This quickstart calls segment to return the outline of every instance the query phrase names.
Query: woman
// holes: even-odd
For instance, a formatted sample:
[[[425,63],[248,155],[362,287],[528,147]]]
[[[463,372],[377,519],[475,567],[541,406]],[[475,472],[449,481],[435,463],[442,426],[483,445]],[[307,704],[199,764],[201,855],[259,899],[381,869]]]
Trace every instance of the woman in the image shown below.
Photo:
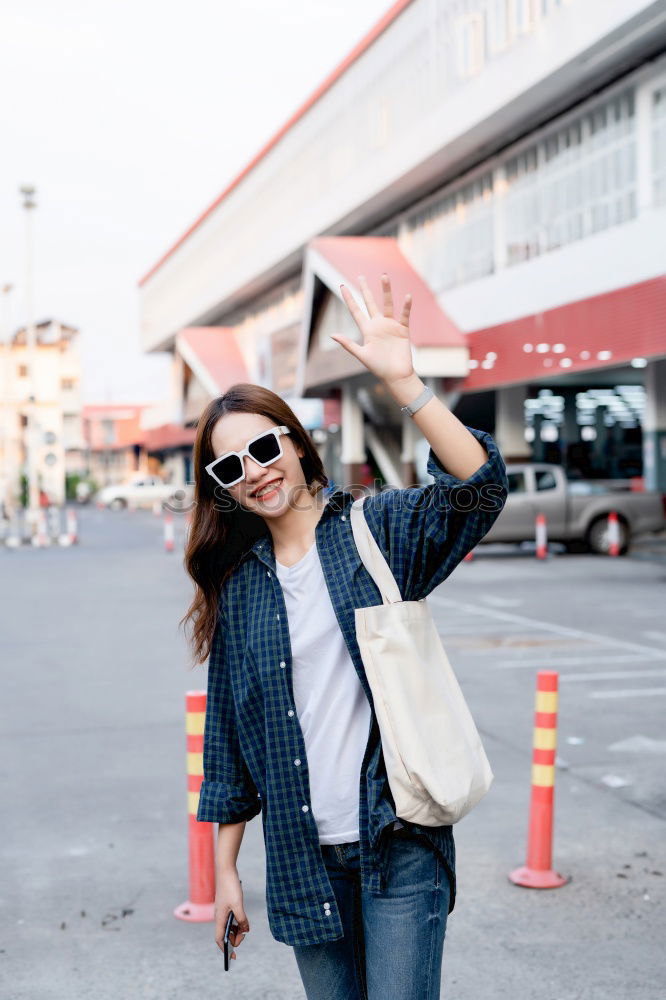
[[[342,489],[326,497],[327,479],[311,439],[284,400],[261,387],[239,383],[209,405],[200,419],[194,452],[196,505],[185,558],[197,588],[188,616],[194,623],[194,646],[199,662],[210,653],[201,787],[197,820],[219,823],[216,864],[216,942],[221,948],[227,916],[232,909],[239,926],[231,941],[236,949],[250,929],[236,862],[246,823],[261,811],[266,852],[266,896],[269,925],[274,938],[292,946],[308,1000],[430,1000],[440,995],[441,964],[447,916],[455,900],[455,852],[451,827],[423,827],[398,819],[386,775],[376,717],[355,634],[354,609],[379,603],[379,594],[354,545],[348,514],[354,495]],[[437,586],[481,539],[501,511],[507,492],[505,465],[490,434],[464,426],[437,398],[429,394],[413,369],[408,326],[411,298],[407,296],[399,319],[394,318],[390,282],[383,275],[383,311],[378,308],[363,277],[361,287],[369,316],[364,315],[344,285],[341,293],[363,337],[362,345],[337,334],[332,338],[364,364],[401,407],[414,403],[412,418],[431,445],[427,467],[435,482],[425,487],[385,491],[365,499],[365,516],[406,600],[421,599]]]

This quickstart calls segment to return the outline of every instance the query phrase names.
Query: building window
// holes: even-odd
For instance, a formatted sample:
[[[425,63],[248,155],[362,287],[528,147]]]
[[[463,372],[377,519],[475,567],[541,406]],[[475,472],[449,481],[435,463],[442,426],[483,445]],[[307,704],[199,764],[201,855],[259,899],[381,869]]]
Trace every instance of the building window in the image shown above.
[[[22,364],[17,365],[17,375],[21,378],[28,377],[29,369],[28,365]]]
[[[487,171],[473,180],[452,188],[442,197],[414,216],[409,223],[409,231],[405,243],[405,251],[418,271],[426,275],[433,290],[437,292],[492,273],[494,265],[493,253],[494,233],[492,172]]]
[[[63,419],[63,429],[64,447],[67,449],[78,447],[81,436],[81,424],[80,417],[76,414],[64,414]]]
[[[101,428],[103,443],[105,445],[110,445],[114,444],[116,440],[115,433],[115,422],[111,419],[101,419]]]
[[[71,391],[75,389],[76,383],[75,379],[71,378],[61,378],[61,391]]]
[[[634,219],[637,211],[636,186],[636,132],[633,88],[625,88],[542,132],[539,138],[504,153],[493,167],[454,182],[406,217],[400,237],[400,248],[437,293],[493,273],[496,268],[496,252],[509,267]],[[653,170],[655,201],[666,203],[666,84],[653,96]]]
[[[508,245],[507,263],[514,264],[529,259],[539,254],[539,199],[537,178],[538,160],[538,147],[534,146],[526,151],[508,160],[506,164],[506,175],[507,191],[505,200],[506,222]]]
[[[510,12],[509,8],[510,0],[489,0],[487,11],[487,31],[488,51],[493,54],[504,50],[510,43]]]
[[[666,85],[653,92],[652,98],[652,159],[653,197],[655,205],[660,205],[666,203]]]
[[[569,3],[571,0],[540,0],[540,6],[541,16],[545,17]]]
[[[466,78],[476,75],[482,70],[484,61],[484,28],[483,15],[479,13],[471,13],[459,18],[455,26],[456,59],[458,76],[462,78]]]
[[[507,262],[514,264],[629,220],[636,215],[636,184],[634,98],[633,91],[627,91],[611,99],[510,159],[506,163],[507,191],[506,206]]]
[[[511,8],[513,27],[516,36],[530,32],[534,24],[534,0],[511,0]]]

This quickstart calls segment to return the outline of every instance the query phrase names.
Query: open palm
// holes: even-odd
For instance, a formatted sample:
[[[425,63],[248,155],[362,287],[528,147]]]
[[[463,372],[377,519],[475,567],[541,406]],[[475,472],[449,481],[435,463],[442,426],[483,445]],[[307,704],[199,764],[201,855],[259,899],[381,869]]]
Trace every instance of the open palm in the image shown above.
[[[344,300],[363,338],[362,345],[339,334],[330,336],[366,366],[368,370],[383,381],[390,382],[409,377],[414,372],[408,324],[412,298],[410,294],[406,295],[400,319],[394,318],[392,294],[388,276],[382,274],[383,312],[380,311],[363,276],[359,276],[359,284],[369,315],[364,315],[346,286],[340,285]]]

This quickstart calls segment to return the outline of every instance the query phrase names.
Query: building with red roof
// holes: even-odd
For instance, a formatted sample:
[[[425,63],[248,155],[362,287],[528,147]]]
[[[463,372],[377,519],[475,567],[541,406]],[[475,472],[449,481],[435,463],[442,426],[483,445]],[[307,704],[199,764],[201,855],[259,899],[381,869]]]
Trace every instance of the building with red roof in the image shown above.
[[[424,443],[375,380],[329,334],[357,335],[338,287],[343,280],[360,302],[358,276],[363,273],[378,298],[381,272],[388,272],[398,302],[408,290],[414,296],[410,324],[415,370],[465,423],[493,431],[506,458],[562,461],[572,474],[624,479],[643,474],[647,485],[666,491],[666,285],[664,243],[666,228],[666,22],[663,4],[647,0],[513,0],[398,0],[139,281],[144,349],[173,351],[183,422],[191,428],[206,401],[241,379],[268,385],[294,405],[313,398],[327,402],[317,429],[328,470],[336,480],[353,480],[368,461],[386,481],[402,486],[424,475]]]

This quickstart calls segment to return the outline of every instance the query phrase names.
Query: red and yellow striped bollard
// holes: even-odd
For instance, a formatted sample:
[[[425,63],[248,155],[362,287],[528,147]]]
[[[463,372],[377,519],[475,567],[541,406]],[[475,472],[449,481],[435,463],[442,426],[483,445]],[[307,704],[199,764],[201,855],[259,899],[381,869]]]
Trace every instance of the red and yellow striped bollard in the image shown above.
[[[192,922],[214,921],[215,881],[215,854],[213,834],[213,823],[196,821],[200,789],[203,779],[203,740],[206,704],[206,691],[187,691],[186,696],[187,801],[188,809],[189,899],[174,910],[174,916]]]
[[[528,833],[527,864],[509,873],[509,879],[517,885],[534,888],[554,888],[565,884],[570,880],[552,869],[552,847],[558,695],[558,672],[538,671],[537,682],[532,768],[532,783]]]

